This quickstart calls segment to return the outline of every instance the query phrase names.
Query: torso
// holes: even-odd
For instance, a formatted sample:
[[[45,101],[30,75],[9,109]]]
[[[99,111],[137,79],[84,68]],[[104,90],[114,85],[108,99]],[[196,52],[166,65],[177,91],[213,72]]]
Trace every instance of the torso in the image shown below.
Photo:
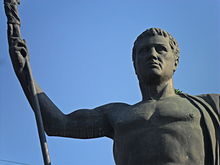
[[[162,100],[141,102],[130,106],[119,106],[108,115],[110,121],[114,130],[114,147],[113,149],[115,161],[117,165],[204,165],[204,145],[202,131],[200,125],[200,113],[188,100],[179,96],[173,96]]]

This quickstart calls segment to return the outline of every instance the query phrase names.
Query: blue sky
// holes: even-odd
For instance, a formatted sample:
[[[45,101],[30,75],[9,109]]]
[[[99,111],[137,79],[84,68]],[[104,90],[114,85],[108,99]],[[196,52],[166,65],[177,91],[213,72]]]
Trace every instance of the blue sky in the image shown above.
[[[131,60],[131,52],[133,43],[137,36],[147,28],[154,27],[159,27],[168,31],[178,40],[181,52],[180,57],[180,64],[174,78],[175,87],[187,93],[195,95],[205,93],[220,93],[220,14],[220,0],[187,0],[181,1],[171,0],[167,1],[161,0],[148,1],[144,0],[111,0],[75,1],[71,0],[61,1],[44,0],[26,1],[22,0],[19,9],[22,22],[22,35],[27,41],[31,58],[31,63],[34,76],[42,88],[54,102],[65,114],[81,108],[93,108],[100,105],[112,102],[125,102],[131,104],[138,102],[141,98],[136,77],[133,68]],[[1,45],[0,54],[0,77],[1,81],[0,92],[0,159],[16,161],[34,165],[42,165],[42,159],[34,116],[15,75],[8,54],[8,49],[6,33],[6,20],[2,5],[0,9],[0,41]],[[113,165],[112,146],[112,140],[105,138],[83,140],[54,137],[47,137],[52,164],[57,165],[68,165],[72,164],[83,165]],[[7,163],[0,161],[0,165],[7,165]]]

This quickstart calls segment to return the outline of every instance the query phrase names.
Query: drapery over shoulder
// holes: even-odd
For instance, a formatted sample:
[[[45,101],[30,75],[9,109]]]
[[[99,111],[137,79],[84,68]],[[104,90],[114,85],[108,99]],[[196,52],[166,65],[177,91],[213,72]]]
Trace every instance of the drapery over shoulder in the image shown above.
[[[185,97],[200,111],[201,115],[201,126],[203,131],[205,147],[205,165],[220,165],[220,154],[219,150],[220,132],[220,123],[219,119],[220,115],[220,94],[206,94],[195,96],[183,93],[182,95]]]

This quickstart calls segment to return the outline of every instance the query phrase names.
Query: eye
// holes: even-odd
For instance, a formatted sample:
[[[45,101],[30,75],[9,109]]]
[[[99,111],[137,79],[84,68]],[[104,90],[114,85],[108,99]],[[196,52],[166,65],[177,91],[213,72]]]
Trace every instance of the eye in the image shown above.
[[[168,52],[166,51],[168,51],[166,47],[162,45],[156,45],[155,48],[158,53]]]
[[[146,47],[141,47],[143,48],[139,49],[138,53],[140,54],[148,52],[150,49],[148,46],[144,46]]]

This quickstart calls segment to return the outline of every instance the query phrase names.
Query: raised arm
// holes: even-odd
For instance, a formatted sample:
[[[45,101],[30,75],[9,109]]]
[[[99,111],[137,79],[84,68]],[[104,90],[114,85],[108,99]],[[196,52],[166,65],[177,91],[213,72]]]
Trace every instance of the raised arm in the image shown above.
[[[18,0],[12,0],[8,1],[5,1],[5,7],[6,13],[8,20],[8,33],[9,49],[10,55],[15,72],[17,77],[30,104],[35,111],[35,106],[33,98],[33,93],[31,89],[31,85],[35,86],[40,107],[44,126],[45,130],[48,135],[61,136],[67,137],[82,138],[92,138],[104,136],[112,137],[112,130],[104,112],[107,106],[103,106],[92,110],[79,110],[72,113],[68,115],[63,114],[53,103],[39,87],[36,82],[30,84],[30,72],[29,55],[26,43],[21,37],[20,30],[20,20],[18,14],[17,8]]]
[[[44,127],[47,134],[53,136],[58,136],[78,138],[93,138],[105,136],[109,137],[113,137],[113,132],[111,127],[106,116],[106,112],[109,106],[103,106],[90,110],[82,109],[84,110],[78,110],[70,114],[66,115],[61,112],[57,107],[41,89],[35,81],[35,85],[40,106]],[[25,94],[32,107],[33,107],[33,102],[32,97],[28,88],[26,73],[27,72],[26,63],[29,59],[27,48],[25,41],[15,38],[10,47],[10,55],[11,55],[15,72],[19,80]]]

